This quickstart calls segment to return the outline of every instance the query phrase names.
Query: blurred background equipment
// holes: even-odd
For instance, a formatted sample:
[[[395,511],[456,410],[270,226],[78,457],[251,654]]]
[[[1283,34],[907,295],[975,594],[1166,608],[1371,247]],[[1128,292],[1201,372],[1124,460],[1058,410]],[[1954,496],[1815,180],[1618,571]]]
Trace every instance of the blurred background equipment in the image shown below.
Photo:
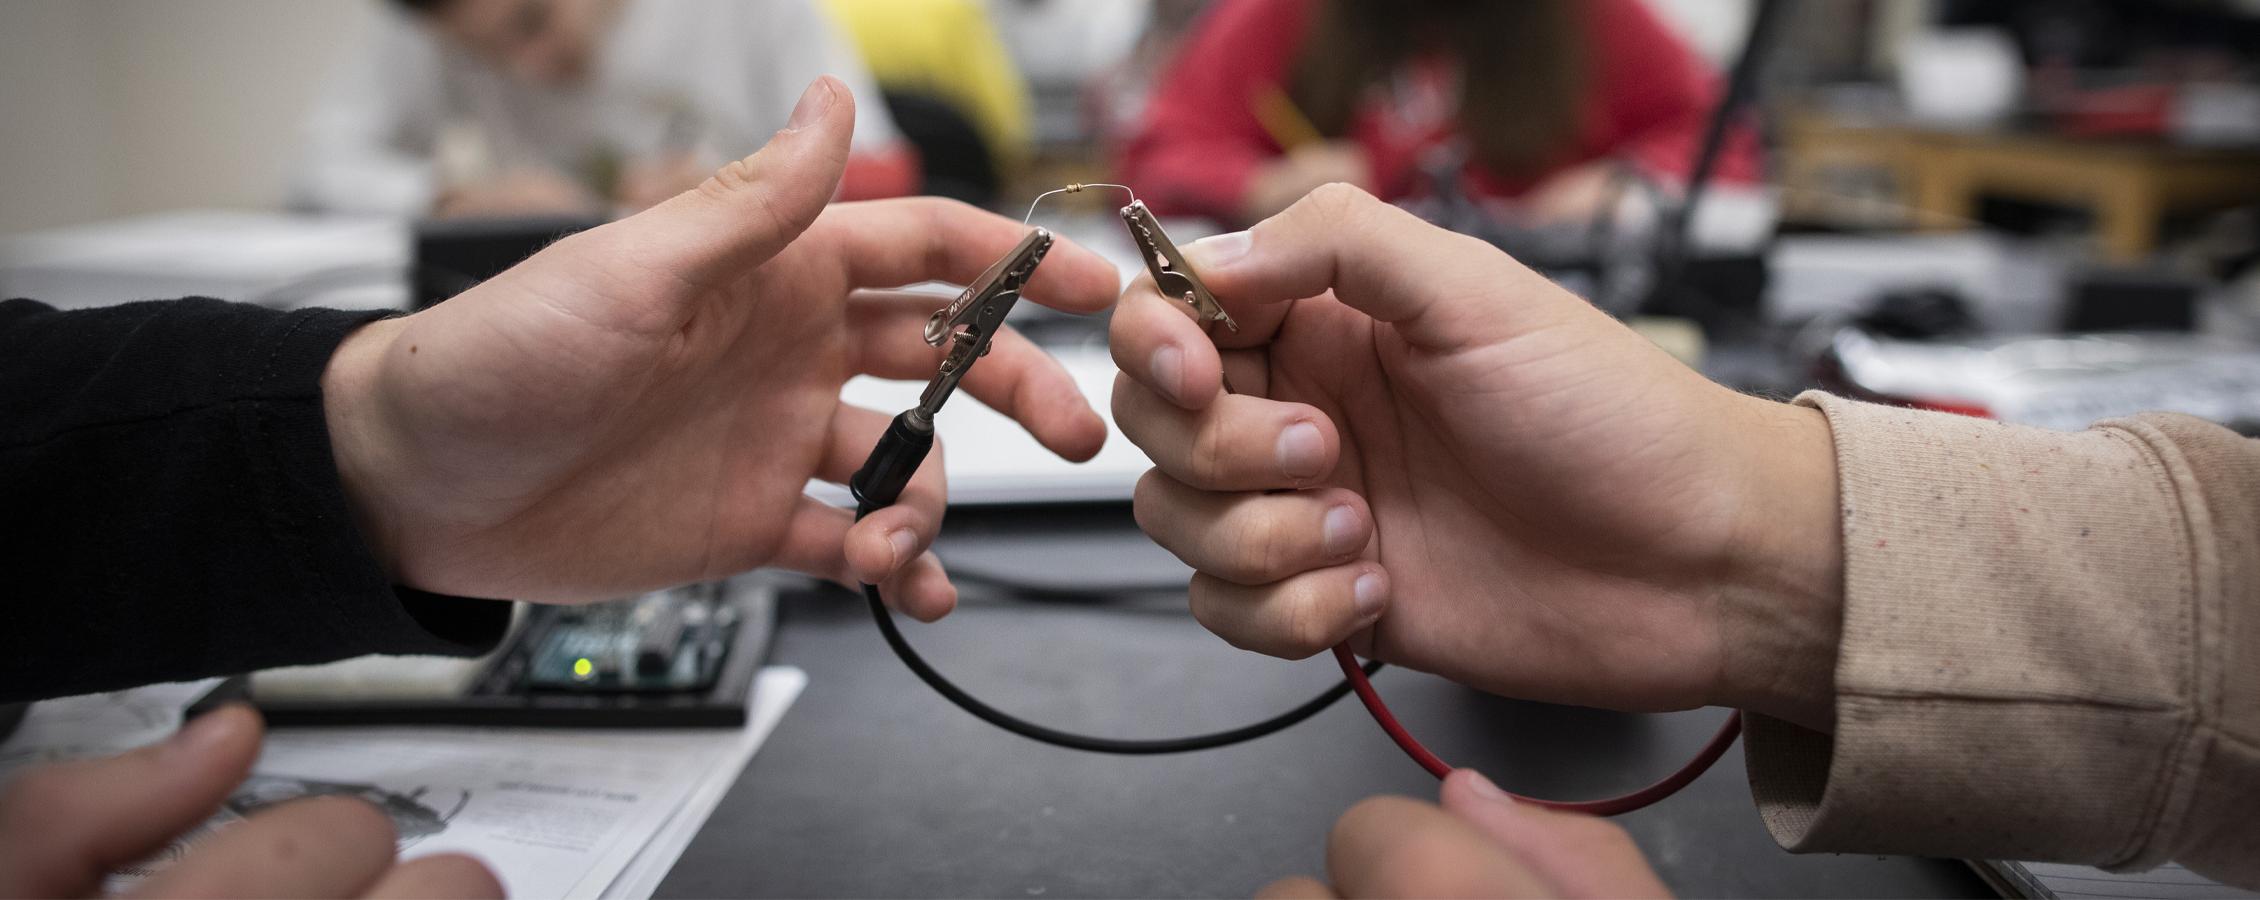
[[[986,206],[996,201],[1005,178],[1025,167],[1032,145],[1032,103],[1026,83],[978,0],[826,0],[825,7],[845,29],[869,67],[899,130],[920,155],[925,192]]]
[[[312,726],[478,725],[560,728],[733,728],[745,725],[750,692],[765,660],[775,625],[776,579],[750,574],[726,581],[693,584],[611,601],[578,606],[522,604],[500,646],[485,657],[370,657],[258,672],[223,683],[201,702],[202,706],[239,699],[254,704],[275,727]]]

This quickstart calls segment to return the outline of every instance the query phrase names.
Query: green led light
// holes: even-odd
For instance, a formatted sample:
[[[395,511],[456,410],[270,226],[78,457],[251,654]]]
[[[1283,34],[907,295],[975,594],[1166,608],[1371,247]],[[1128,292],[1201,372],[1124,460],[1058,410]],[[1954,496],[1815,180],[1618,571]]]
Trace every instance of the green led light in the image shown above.
[[[575,659],[572,668],[575,678],[584,679],[590,678],[594,670],[593,661],[586,657]]]

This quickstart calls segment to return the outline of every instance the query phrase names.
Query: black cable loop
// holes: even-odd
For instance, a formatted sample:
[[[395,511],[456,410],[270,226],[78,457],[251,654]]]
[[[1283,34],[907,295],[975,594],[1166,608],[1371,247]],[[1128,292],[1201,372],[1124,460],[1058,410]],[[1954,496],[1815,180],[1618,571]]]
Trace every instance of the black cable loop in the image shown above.
[[[1036,741],[1075,750],[1120,755],[1161,755],[1215,749],[1271,735],[1310,718],[1350,694],[1352,686],[1346,679],[1300,705],[1274,717],[1234,729],[1176,738],[1135,740],[1099,737],[1068,732],[1033,723],[988,705],[948,680],[912,647],[896,625],[876,586],[862,583],[861,589],[874,619],[891,651],[923,682],[959,708],[989,724]],[[1385,667],[1380,661],[1367,661],[1362,668],[1369,677]],[[874,510],[859,505],[857,520]]]

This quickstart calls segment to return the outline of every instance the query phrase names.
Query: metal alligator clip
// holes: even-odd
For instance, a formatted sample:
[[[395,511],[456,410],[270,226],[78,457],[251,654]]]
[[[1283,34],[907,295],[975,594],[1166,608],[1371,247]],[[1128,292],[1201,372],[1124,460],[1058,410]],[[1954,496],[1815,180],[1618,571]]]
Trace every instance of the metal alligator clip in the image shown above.
[[[955,390],[974,362],[989,351],[991,340],[1002,327],[1008,313],[1020,298],[1020,291],[1054,243],[1052,233],[1038,227],[1023,238],[1015,248],[991,266],[947,306],[935,312],[925,325],[924,338],[932,347],[950,347],[913,413],[929,422]]]
[[[1236,334],[1237,325],[1184,259],[1176,246],[1168,237],[1143,201],[1134,199],[1120,210],[1120,215],[1130,230],[1161,293],[1185,304],[1205,329],[1213,330],[1213,326],[1220,323]]]

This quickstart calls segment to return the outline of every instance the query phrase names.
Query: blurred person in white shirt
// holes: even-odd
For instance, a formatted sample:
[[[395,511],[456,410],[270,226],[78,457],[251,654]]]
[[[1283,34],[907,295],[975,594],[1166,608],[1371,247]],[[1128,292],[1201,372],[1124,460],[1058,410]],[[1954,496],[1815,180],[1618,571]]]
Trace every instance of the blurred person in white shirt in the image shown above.
[[[307,123],[305,155],[294,177],[294,198],[302,205],[327,211],[419,216],[599,215],[637,210],[695,185],[725,161],[749,154],[786,122],[801,88],[820,74],[835,75],[859,95],[877,97],[866,66],[812,0],[764,0],[754,3],[635,0],[391,0],[368,43],[336,73]],[[916,153],[901,138],[881,104],[872,103],[857,119],[841,200],[914,194],[921,181]]]

